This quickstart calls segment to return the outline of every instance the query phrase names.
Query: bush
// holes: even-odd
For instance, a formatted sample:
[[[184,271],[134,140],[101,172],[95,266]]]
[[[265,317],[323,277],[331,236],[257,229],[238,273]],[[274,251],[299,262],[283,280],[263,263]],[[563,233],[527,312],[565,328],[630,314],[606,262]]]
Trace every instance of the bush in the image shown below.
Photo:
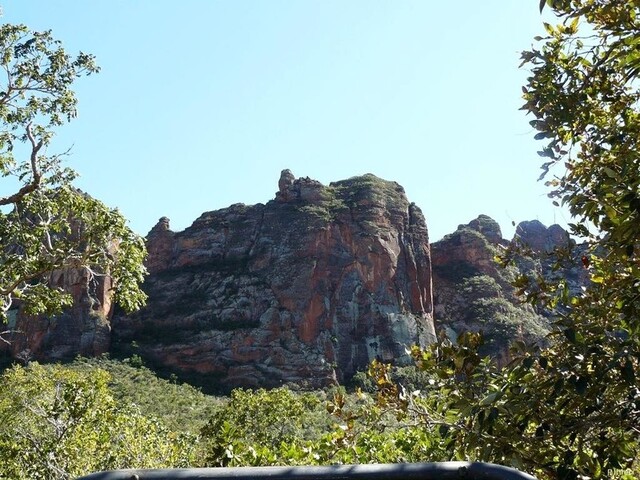
[[[33,362],[27,367],[16,366],[6,371],[0,379],[0,478],[67,480],[96,471],[123,468],[151,468],[187,466],[194,460],[195,440],[187,435],[173,433],[158,421],[145,416],[133,405],[124,405],[116,402],[108,387],[110,376],[106,371],[98,369],[84,371],[56,365],[46,367]]]

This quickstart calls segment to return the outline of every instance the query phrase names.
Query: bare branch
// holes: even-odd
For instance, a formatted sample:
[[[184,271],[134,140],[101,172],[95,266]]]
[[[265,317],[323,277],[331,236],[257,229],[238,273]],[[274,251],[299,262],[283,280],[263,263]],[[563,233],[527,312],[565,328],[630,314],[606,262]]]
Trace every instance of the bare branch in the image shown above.
[[[27,137],[32,147],[30,159],[30,163],[32,175],[31,181],[22,187],[17,192],[12,195],[4,197],[0,197],[0,206],[12,204],[18,202],[28,194],[34,191],[39,187],[41,180],[41,173],[38,167],[38,161],[37,163],[38,154],[43,145],[43,139],[36,141],[31,128],[31,124],[28,124],[26,128]]]

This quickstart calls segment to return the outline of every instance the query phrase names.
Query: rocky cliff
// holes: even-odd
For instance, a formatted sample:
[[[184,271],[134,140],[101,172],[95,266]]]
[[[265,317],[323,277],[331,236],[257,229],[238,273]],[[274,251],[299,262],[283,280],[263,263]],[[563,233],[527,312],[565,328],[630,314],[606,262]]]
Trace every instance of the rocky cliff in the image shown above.
[[[117,347],[135,351],[156,366],[187,375],[204,385],[241,386],[273,386],[292,381],[318,387],[347,378],[376,358],[388,361],[407,359],[406,349],[413,344],[426,344],[434,340],[430,253],[426,223],[419,208],[408,202],[401,186],[369,174],[325,185],[307,178],[296,178],[286,169],[281,175],[275,199],[263,205],[237,205],[204,214],[183,232],[171,232],[168,219],[162,218],[148,235],[148,266],[150,273],[144,287],[149,296],[148,306],[134,316],[116,315],[112,325]]]
[[[515,339],[543,342],[550,320],[522,303],[511,283],[521,275],[564,278],[574,293],[588,280],[579,260],[581,253],[560,226],[546,227],[536,220],[519,224],[514,239],[506,241],[495,221],[483,214],[430,246],[425,220],[418,206],[409,203],[401,186],[369,174],[325,185],[308,178],[296,178],[287,169],[281,174],[274,200],[251,206],[238,204],[202,215],[185,231],[173,232],[168,218],[161,218],[147,236],[149,277],[143,287],[149,296],[147,307],[135,315],[112,314],[109,276],[92,276],[80,269],[52,273],[51,284],[72,293],[74,306],[58,317],[28,317],[15,310],[10,313],[11,344],[0,347],[21,359],[53,360],[110,352],[118,356],[140,355],[149,365],[213,390],[242,386],[273,386],[291,382],[317,387],[344,380],[374,360],[408,362],[406,351],[413,344],[425,345],[435,340],[434,313],[439,330],[453,339],[464,330],[483,331],[487,341],[485,353],[507,360],[508,345]],[[494,259],[510,245],[520,248],[513,264],[502,269]],[[562,266],[547,253],[566,247],[572,252]]]
[[[547,227],[537,220],[521,222],[516,229],[515,237],[511,240],[503,239],[499,225],[487,215],[481,215],[468,224],[460,225],[457,230],[431,245],[433,272],[435,318],[439,327],[452,339],[464,330],[483,331],[486,343],[484,352],[498,359],[508,360],[508,347],[515,340],[519,339],[528,342],[544,342],[549,329],[548,310],[544,317],[523,301],[513,284],[518,277],[525,276],[534,280],[541,278],[551,280],[556,276],[566,280],[570,289],[575,293],[587,282],[587,275],[579,260],[581,248],[570,239],[568,234],[559,224]],[[496,256],[503,255],[508,247],[513,248],[514,262],[505,268],[496,263]],[[569,253],[563,265],[557,264],[557,258],[553,253],[559,249]]]
[[[27,315],[18,308],[9,312],[10,323],[7,327],[10,333],[5,337],[6,342],[0,342],[1,346],[14,357],[23,361],[36,360],[59,360],[72,358],[78,355],[95,356],[105,353],[109,350],[111,333],[110,319],[112,310],[111,277],[102,275],[95,275],[87,269],[80,268],[53,271],[49,277],[49,282],[52,286],[60,288],[71,294],[73,305],[60,314],[52,317],[41,315]]]

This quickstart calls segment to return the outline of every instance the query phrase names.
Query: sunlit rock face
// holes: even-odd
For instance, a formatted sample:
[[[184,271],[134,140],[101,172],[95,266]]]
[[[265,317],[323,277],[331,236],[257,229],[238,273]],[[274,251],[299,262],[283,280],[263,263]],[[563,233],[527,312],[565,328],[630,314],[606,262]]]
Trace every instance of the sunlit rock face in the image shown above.
[[[325,185],[308,178],[297,178],[287,169],[281,175],[274,201],[250,206],[239,204],[204,214],[183,232],[171,232],[167,218],[161,219],[148,236],[148,267],[151,273],[144,287],[149,296],[148,306],[134,316],[115,316],[113,329],[118,348],[138,352],[155,365],[183,375],[206,387],[272,386],[293,382],[315,387],[345,380],[373,360],[408,362],[407,350],[412,344],[426,345],[434,340],[431,264],[427,227],[419,207],[409,203],[401,186],[369,174]]]

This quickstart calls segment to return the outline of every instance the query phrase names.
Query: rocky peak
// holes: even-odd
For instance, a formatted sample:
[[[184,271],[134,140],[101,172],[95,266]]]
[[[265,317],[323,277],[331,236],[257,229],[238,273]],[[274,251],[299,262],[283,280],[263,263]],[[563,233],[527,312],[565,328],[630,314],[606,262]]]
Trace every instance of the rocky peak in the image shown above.
[[[152,236],[162,235],[164,232],[171,231],[170,226],[170,221],[168,217],[162,216],[158,221],[154,227],[149,231],[148,237],[154,237]]]
[[[432,260],[435,272],[440,276],[450,277],[456,281],[460,278],[474,274],[480,274],[495,275],[497,266],[494,260],[497,245],[506,243],[502,237],[499,225],[491,218],[485,215],[481,215],[469,223],[459,225],[456,231],[447,235],[439,241],[432,244]]]
[[[480,233],[490,242],[494,244],[499,244],[504,243],[500,226],[496,221],[487,215],[482,214],[468,224],[466,226]]]
[[[532,308],[521,303],[511,284],[517,273],[514,269],[501,269],[494,259],[504,245],[510,243],[503,238],[498,223],[486,215],[481,215],[469,223],[460,225],[457,230],[432,245],[433,278],[434,286],[434,308],[439,327],[453,339],[463,331],[482,331],[486,342],[483,353],[489,354],[498,359],[507,360],[509,344],[515,339],[540,340],[546,333],[546,320],[535,313]]]
[[[146,238],[146,243],[148,254],[145,264],[150,273],[154,273],[166,268],[170,259],[173,247],[173,241],[175,233],[170,228],[170,222],[168,218],[163,216],[159,220],[155,226],[151,229]]]
[[[453,338],[462,331],[482,331],[487,342],[484,352],[503,360],[508,360],[508,347],[514,339],[543,342],[549,330],[549,320],[536,312],[531,306],[524,304],[513,286],[514,280],[521,275],[537,278],[540,274],[548,281],[558,277],[566,281],[571,291],[577,293],[588,280],[579,258],[584,247],[578,245],[559,270],[551,252],[555,247],[567,245],[570,240],[566,231],[557,224],[547,228],[537,220],[522,222],[517,226],[515,238],[510,242],[503,239],[498,224],[487,215],[481,215],[468,224],[459,226],[457,230],[431,245],[434,286],[434,308],[438,325]],[[499,266],[493,258],[509,245],[514,246],[514,262],[506,267]]]
[[[550,252],[559,247],[565,247],[569,245],[570,237],[567,231],[559,225],[555,224],[547,228],[544,224],[537,220],[524,221],[517,224],[515,238],[522,244],[530,248],[536,252]]]
[[[420,208],[413,202],[409,204],[409,225],[414,226],[418,228],[426,228],[426,221],[424,216]]]
[[[289,169],[282,170],[278,184],[279,190],[276,194],[276,201],[283,202],[300,202],[317,203],[323,201],[323,192],[325,187],[318,181],[306,177],[297,179]]]

